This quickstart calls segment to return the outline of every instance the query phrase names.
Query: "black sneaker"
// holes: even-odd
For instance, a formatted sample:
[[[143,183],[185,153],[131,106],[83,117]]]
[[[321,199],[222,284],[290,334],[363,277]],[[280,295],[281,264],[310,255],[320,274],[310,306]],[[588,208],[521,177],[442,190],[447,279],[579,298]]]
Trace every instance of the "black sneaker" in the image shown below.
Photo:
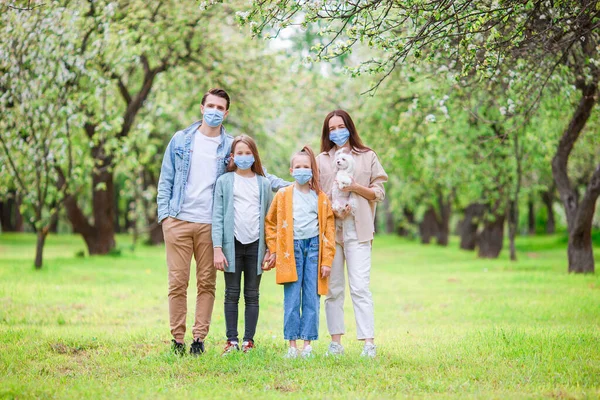
[[[197,356],[205,352],[204,342],[199,339],[195,339],[192,343],[190,349],[190,354],[194,356]]]
[[[182,356],[185,354],[185,344],[183,343],[178,343],[174,338],[172,341],[172,351],[176,354]]]

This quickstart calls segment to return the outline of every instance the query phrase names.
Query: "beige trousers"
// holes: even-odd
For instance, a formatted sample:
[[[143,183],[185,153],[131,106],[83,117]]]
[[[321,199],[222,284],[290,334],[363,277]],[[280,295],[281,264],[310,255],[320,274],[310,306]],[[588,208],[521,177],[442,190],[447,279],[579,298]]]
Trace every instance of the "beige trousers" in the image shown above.
[[[215,299],[216,277],[216,271],[213,261],[213,248],[210,224],[201,224],[184,221],[169,217],[162,222],[166,248],[166,255],[168,270],[168,293],[171,335],[179,342],[183,342],[186,330],[187,302],[187,290],[190,277],[190,268],[192,253],[196,262],[196,280],[197,290],[195,320],[192,332],[194,339],[204,340],[208,333]]]
[[[329,290],[325,300],[326,319],[330,335],[345,334],[344,315],[345,283],[345,269],[347,269],[350,293],[354,310],[358,340],[374,339],[374,309],[372,295],[369,288],[370,284],[371,260],[371,242],[358,242],[353,219],[347,217],[348,221],[340,222],[343,233],[343,243],[336,243],[336,253],[332,264],[329,282]]]

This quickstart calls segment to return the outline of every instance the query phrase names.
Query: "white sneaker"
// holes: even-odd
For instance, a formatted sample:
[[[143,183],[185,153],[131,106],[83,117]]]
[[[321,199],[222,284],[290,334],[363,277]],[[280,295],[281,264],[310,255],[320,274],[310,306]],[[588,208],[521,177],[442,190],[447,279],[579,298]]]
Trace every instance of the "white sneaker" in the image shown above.
[[[376,345],[375,345],[371,343],[366,343],[364,346],[363,350],[361,353],[361,357],[365,357],[374,358],[376,357]]]
[[[328,356],[340,356],[344,354],[344,348],[340,343],[334,342],[332,341],[329,345],[328,350],[325,355]]]
[[[291,359],[297,358],[298,354],[298,349],[294,347],[289,347],[288,350],[287,354],[283,357]]]
[[[310,358],[312,355],[312,347],[309,345],[305,347],[304,348],[301,353],[301,357],[307,359],[305,358]]]

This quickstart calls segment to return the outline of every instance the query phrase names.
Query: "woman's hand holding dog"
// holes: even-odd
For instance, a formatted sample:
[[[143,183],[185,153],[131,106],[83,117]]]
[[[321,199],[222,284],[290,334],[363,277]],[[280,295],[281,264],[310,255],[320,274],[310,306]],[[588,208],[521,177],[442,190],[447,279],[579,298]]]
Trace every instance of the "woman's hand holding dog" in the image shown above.
[[[351,183],[348,185],[340,189],[343,192],[355,192],[360,189],[359,188],[361,185],[357,183],[356,182],[354,178],[354,177],[351,176],[350,179],[351,179]]]

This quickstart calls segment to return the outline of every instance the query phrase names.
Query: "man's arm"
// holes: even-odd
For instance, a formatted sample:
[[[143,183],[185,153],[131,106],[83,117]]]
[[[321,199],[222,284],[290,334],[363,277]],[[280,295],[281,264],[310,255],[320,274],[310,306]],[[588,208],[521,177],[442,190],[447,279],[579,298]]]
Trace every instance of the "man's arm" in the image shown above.
[[[172,152],[172,146],[173,140],[172,138],[168,145],[163,158],[159,180],[157,190],[157,203],[158,223],[161,223],[164,219],[168,217],[169,205],[173,188],[175,171],[175,167]]]
[[[276,193],[279,189],[286,187],[292,184],[294,182],[289,182],[285,180],[274,175],[272,175],[268,173],[266,168],[264,166],[263,169],[264,174],[265,172],[265,177],[268,179],[271,186],[271,190]]]

